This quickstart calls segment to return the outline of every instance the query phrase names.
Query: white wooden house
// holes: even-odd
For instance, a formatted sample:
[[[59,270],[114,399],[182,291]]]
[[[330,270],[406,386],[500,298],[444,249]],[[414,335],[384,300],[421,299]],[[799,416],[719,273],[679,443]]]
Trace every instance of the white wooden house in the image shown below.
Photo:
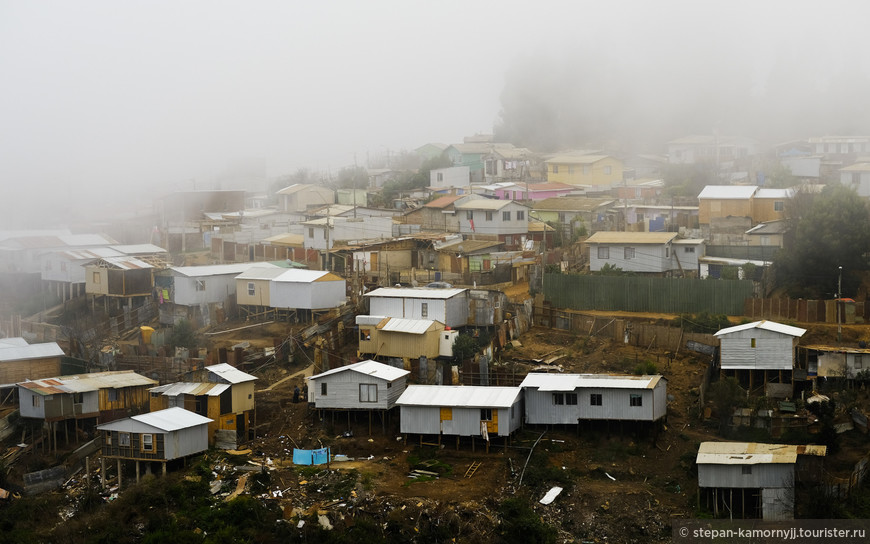
[[[699,239],[687,240],[679,240],[677,233],[667,232],[609,232],[599,231],[588,238],[585,242],[589,249],[590,271],[599,271],[606,265],[619,268],[627,272],[666,274],[674,272],[686,275],[698,275],[698,258],[704,254],[704,241]]]
[[[799,339],[807,330],[770,321],[763,320],[718,330],[715,335],[720,341],[720,363],[722,372],[727,375],[737,377],[743,385],[751,390],[758,384],[764,384],[768,389],[765,394],[777,396],[790,396],[796,348]],[[772,389],[767,386],[770,382],[779,384]]]
[[[102,459],[116,459],[118,464],[119,486],[122,469],[122,461],[136,461],[136,476],[138,482],[140,471],[140,462],[161,462],[165,474],[167,462],[197,454],[207,450],[209,446],[208,427],[211,419],[179,407],[175,407],[134,416],[97,426],[103,434],[102,449]],[[106,472],[104,465],[100,473],[103,479]]]
[[[508,200],[474,199],[463,201],[454,205],[458,217],[460,233],[472,237],[483,237],[497,240],[510,247],[521,245],[524,240],[528,236],[530,207]]]
[[[425,319],[438,321],[448,327],[459,327],[467,325],[469,313],[467,295],[467,290],[462,288],[380,288],[365,294],[369,301],[371,315],[409,319]]]
[[[561,374],[529,373],[520,385],[525,395],[525,422],[529,424],[576,424],[582,421],[602,420],[652,422],[665,418],[667,414],[667,379],[659,375],[645,376],[586,374]]]
[[[696,460],[698,471],[698,505],[709,509],[716,515],[728,513],[735,518],[759,518],[767,520],[788,520],[794,518],[794,492],[795,482],[801,480],[800,473],[796,468],[801,463],[809,463],[807,473],[819,473],[812,469],[812,461],[820,461],[826,454],[826,446],[773,444],[734,442],[704,442],[700,444]]]
[[[305,213],[309,208],[318,207],[334,203],[335,199],[335,194],[333,190],[324,186],[309,184],[295,184],[284,188],[277,192],[279,203],[279,209],[286,212]]]
[[[326,310],[339,307],[346,302],[346,280],[336,275],[326,271],[295,269],[290,269],[270,280],[270,305],[274,308],[281,308],[315,310]]]
[[[400,431],[405,434],[428,435],[446,435],[460,437],[483,437],[488,440],[490,436],[507,437],[520,428],[522,421],[522,390],[518,387],[410,385],[396,403],[401,409]]]
[[[160,324],[171,325],[182,319],[198,322],[203,325],[210,323],[212,310],[223,309],[228,302],[236,293],[236,276],[250,269],[257,267],[276,267],[270,263],[253,262],[231,264],[196,266],[172,267],[160,273],[155,279],[155,284],[158,290],[160,303]]]
[[[410,372],[401,368],[397,368],[372,360],[367,360],[333,369],[307,378],[308,384],[308,402],[317,409],[350,410],[390,410],[395,406],[397,400],[405,390],[407,378]]]

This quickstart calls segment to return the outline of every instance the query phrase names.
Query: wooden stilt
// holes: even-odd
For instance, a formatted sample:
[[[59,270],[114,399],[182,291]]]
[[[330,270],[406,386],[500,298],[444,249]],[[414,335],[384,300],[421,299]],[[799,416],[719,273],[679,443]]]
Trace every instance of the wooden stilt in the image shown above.
[[[122,463],[121,459],[117,459],[117,472],[118,486],[118,490],[120,491],[122,487]]]
[[[162,472],[163,476],[166,476],[167,472],[167,463],[168,462],[164,461],[162,463]]]
[[[140,462],[137,460],[135,460],[135,465],[136,483],[138,484],[140,481]]]
[[[372,432],[372,414],[371,410],[368,411],[369,429],[369,435],[371,438]]]

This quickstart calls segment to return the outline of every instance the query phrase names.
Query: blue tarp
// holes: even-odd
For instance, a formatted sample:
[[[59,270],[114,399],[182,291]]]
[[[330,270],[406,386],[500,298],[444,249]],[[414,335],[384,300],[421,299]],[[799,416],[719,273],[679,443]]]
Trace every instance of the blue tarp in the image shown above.
[[[310,450],[294,449],[293,454],[293,463],[297,465],[318,465],[327,463],[329,459],[329,448],[320,448],[322,449]]]

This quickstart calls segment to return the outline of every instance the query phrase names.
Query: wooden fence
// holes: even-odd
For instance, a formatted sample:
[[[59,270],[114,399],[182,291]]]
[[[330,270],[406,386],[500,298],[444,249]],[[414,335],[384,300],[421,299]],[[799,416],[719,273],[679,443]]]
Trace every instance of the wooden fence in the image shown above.
[[[829,323],[837,323],[837,304],[835,300],[812,300],[781,298],[747,298],[744,302],[744,316],[751,319],[789,320],[804,323],[822,322]],[[861,300],[854,302],[845,302],[840,304],[840,322],[845,324],[867,322],[870,310],[870,306]]]
[[[826,474],[824,488],[827,495],[832,498],[843,499],[848,498],[852,491],[861,485],[870,470],[870,452],[861,459],[856,464],[850,476],[846,478],[829,475]]]

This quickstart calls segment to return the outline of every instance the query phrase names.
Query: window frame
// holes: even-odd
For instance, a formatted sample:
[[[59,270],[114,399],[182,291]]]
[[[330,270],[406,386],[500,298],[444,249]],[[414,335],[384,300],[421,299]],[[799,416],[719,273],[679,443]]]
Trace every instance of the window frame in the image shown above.
[[[503,211],[502,214],[502,222],[511,221],[511,213],[508,209],[508,211]]]
[[[565,405],[565,397],[564,393],[558,392],[560,393],[552,393],[552,395],[553,405],[560,406]]]
[[[480,411],[480,420],[489,422],[493,421],[492,410],[491,408],[481,408]]]
[[[328,396],[328,383],[326,382],[321,382],[320,393],[321,396]]]
[[[359,385],[359,403],[378,403],[378,391],[377,384],[361,383]],[[374,399],[372,399],[372,391],[374,394]]]
[[[119,431],[118,436],[118,447],[131,447],[131,433],[127,432]]]
[[[597,252],[597,258],[602,260],[606,260],[610,258],[609,254],[610,252],[609,251],[610,247],[608,246],[600,246],[599,244]]]
[[[145,452],[155,452],[156,448],[154,437],[153,433],[142,433],[140,436],[140,451]]]
[[[636,257],[636,248],[628,246],[626,246],[622,249],[624,249],[624,260],[628,260],[635,259]]]
[[[603,406],[603,394],[599,393],[591,393],[590,396],[590,406]]]
[[[629,407],[643,407],[643,395],[636,393],[630,393],[629,398]]]

